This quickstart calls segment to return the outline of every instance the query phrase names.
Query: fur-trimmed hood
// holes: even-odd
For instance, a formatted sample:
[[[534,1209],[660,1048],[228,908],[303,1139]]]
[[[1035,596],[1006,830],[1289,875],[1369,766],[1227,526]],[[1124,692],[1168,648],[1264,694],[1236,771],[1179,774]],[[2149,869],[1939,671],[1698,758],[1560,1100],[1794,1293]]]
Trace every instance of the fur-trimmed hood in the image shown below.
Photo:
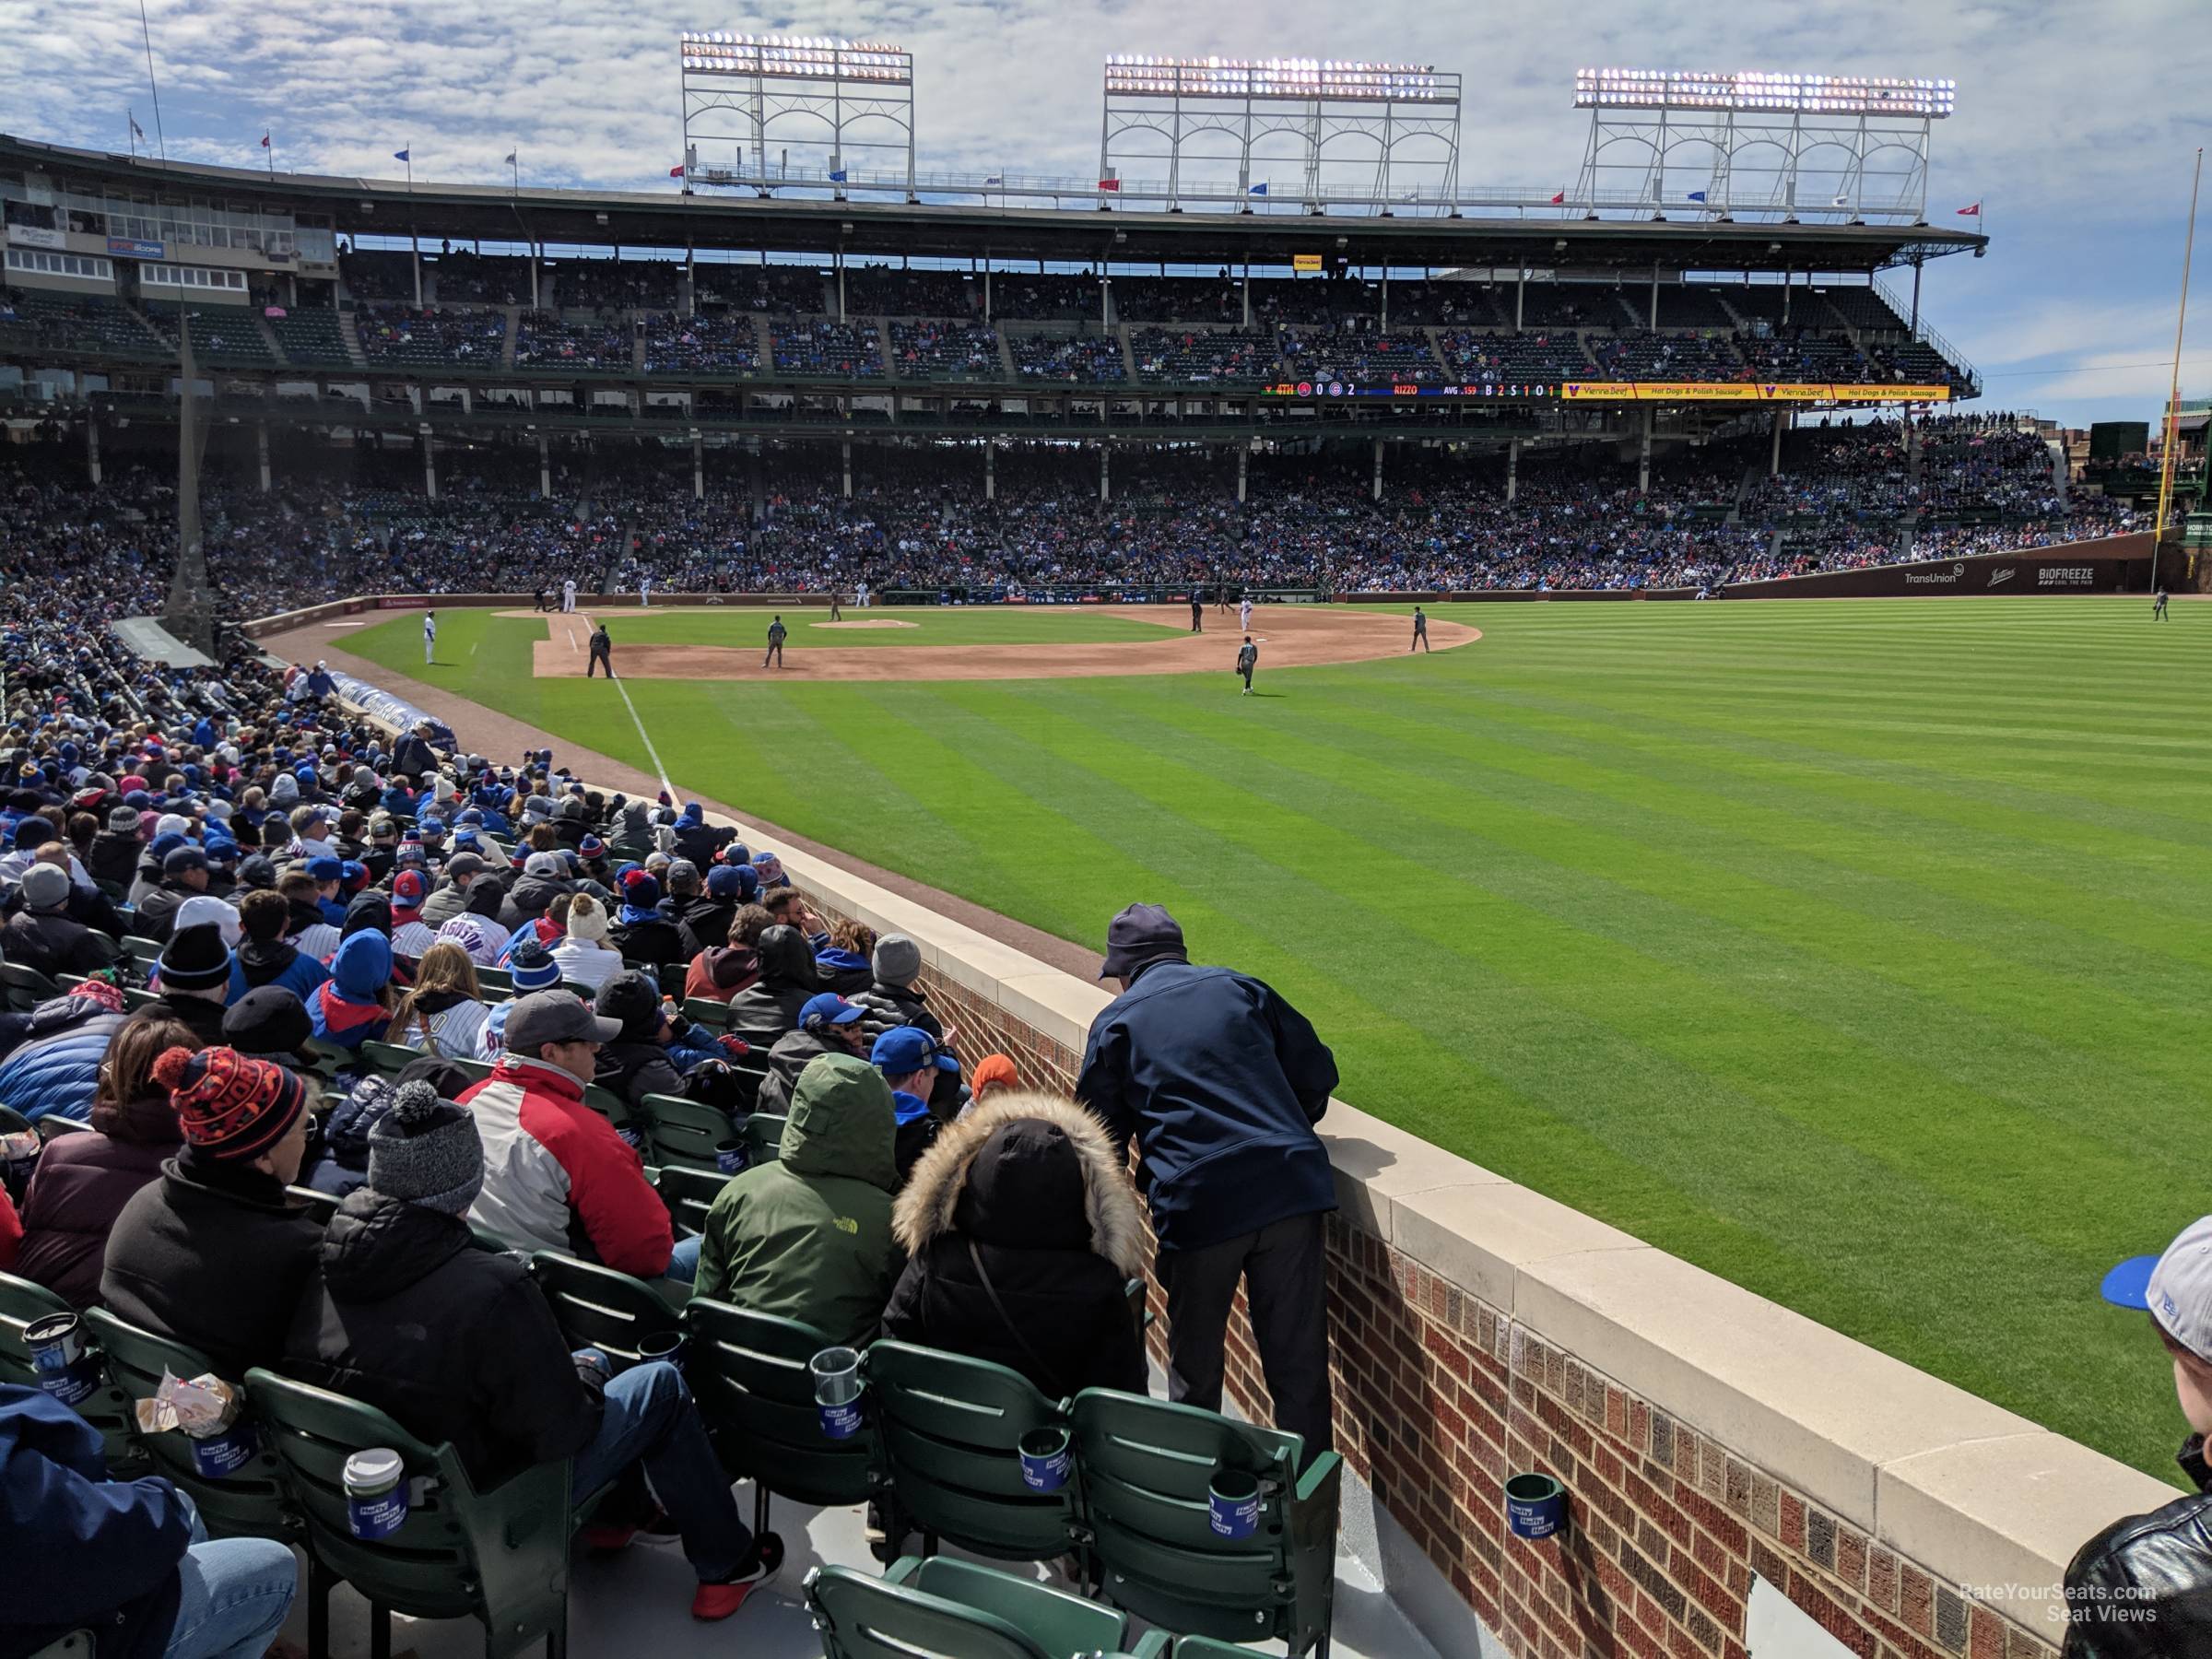
[[[1113,1156],[1110,1137],[1096,1117],[1069,1100],[1039,1092],[1000,1093],[946,1127],[915,1165],[893,1208],[893,1233],[911,1256],[919,1257],[934,1240],[958,1231],[1001,1246],[1088,1249],[1111,1263],[1125,1277],[1141,1276],[1145,1266],[1144,1230],[1134,1182]]]

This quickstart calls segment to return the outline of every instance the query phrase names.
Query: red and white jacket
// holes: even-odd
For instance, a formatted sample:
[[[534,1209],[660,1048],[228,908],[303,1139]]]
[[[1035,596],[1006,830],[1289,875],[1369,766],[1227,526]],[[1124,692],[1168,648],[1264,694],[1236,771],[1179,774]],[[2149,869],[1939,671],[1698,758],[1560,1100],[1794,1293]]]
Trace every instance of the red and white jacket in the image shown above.
[[[644,1176],[641,1158],[602,1116],[582,1102],[583,1087],[572,1075],[546,1062],[503,1053],[491,1077],[458,1097],[474,1113],[484,1149],[485,1179],[468,1218],[516,1246],[586,1252],[609,1267],[647,1280],[664,1276],[671,1259],[673,1234],[668,1210]]]

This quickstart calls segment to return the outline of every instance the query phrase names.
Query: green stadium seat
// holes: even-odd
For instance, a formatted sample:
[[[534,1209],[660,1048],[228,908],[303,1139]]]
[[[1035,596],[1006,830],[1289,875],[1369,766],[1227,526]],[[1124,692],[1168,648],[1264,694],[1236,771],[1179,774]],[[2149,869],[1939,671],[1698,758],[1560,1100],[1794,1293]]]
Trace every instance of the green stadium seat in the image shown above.
[[[582,1095],[582,1103],[606,1119],[614,1127],[620,1129],[629,1126],[632,1118],[629,1108],[620,1096],[597,1084],[585,1084]]]
[[[689,1339],[686,1376],[714,1436],[725,1467],[735,1477],[751,1477],[756,1488],[754,1531],[768,1531],[771,1494],[814,1508],[860,1504],[875,1494],[879,1461],[872,1422],[848,1441],[829,1440],[821,1430],[808,1365],[812,1356],[833,1344],[812,1326],[694,1296],[683,1312]]]
[[[97,1649],[97,1634],[89,1630],[76,1630],[29,1655],[29,1659],[95,1659]]]
[[[651,1171],[656,1187],[679,1236],[693,1236],[704,1231],[706,1214],[730,1178],[719,1171],[670,1164]]]
[[[715,1107],[674,1095],[650,1094],[642,1100],[639,1115],[644,1137],[647,1161],[664,1167],[684,1167],[710,1171],[716,1170],[717,1146],[738,1136],[727,1115]]]
[[[36,1122],[35,1128],[42,1142],[50,1143],[66,1135],[90,1132],[90,1126],[88,1123],[53,1112],[48,1112]]]
[[[125,935],[121,941],[121,946],[131,960],[144,967],[149,967],[158,961],[162,947],[159,942],[142,935]]]
[[[384,1076],[395,1076],[410,1065],[426,1057],[423,1050],[407,1045],[379,1040],[369,1040],[362,1042],[358,1052],[359,1061],[371,1071]]]
[[[28,1012],[42,1002],[61,995],[61,989],[52,978],[38,971],[18,963],[0,962],[0,988],[4,988],[6,1006],[13,1012]]]
[[[570,1542],[578,1522],[568,1462],[535,1465],[488,1490],[479,1491],[450,1445],[429,1446],[382,1412],[358,1401],[255,1368],[246,1378],[249,1401],[266,1429],[305,1515],[307,1549],[319,1573],[348,1583],[371,1603],[372,1654],[391,1653],[390,1613],[425,1618],[475,1618],[485,1628],[485,1659],[511,1659],[544,1639],[547,1659],[565,1659]],[[380,1541],[362,1540],[350,1531],[342,1472],[348,1455],[371,1447],[396,1451],[415,1488],[408,1517],[396,1533]],[[312,1655],[329,1653],[326,1628],[308,1644]]]
[[[724,1032],[727,1028],[729,1014],[728,1004],[709,997],[692,996],[682,1001],[681,1011],[685,1018],[706,1028],[716,1034]]]
[[[679,1335],[679,1313],[654,1286],[604,1265],[542,1249],[531,1254],[531,1274],[551,1307],[558,1324],[572,1347],[595,1347],[609,1356],[618,1371],[639,1362],[642,1347],[654,1339]]]
[[[741,1120],[737,1126],[737,1136],[745,1147],[748,1164],[780,1160],[780,1142],[788,1119],[784,1114],[755,1112]]]
[[[1281,1639],[1293,1657],[1314,1650],[1325,1658],[1332,1618],[1341,1459],[1324,1452],[1300,1476],[1303,1447],[1299,1436],[1236,1422],[1214,1413],[1110,1390],[1088,1389],[1077,1396],[1072,1412],[1083,1509],[1101,1566],[1103,1594],[1116,1605],[1166,1630],[1242,1642]],[[1226,1468],[1256,1477],[1263,1500],[1259,1528],[1248,1540],[1221,1538],[1210,1526],[1208,1488],[1214,1474]]]
[[[826,1659],[915,1659],[916,1655],[947,1654],[964,1659],[1044,1659],[1123,1653],[1128,1631],[1126,1615],[1051,1586],[971,1562],[909,1557],[897,1561],[882,1580],[836,1565],[816,1568],[804,1584]],[[1129,1659],[1154,1659],[1166,1652],[1166,1635],[1151,1631],[1129,1653]]]
[[[176,1430],[139,1433],[134,1428],[134,1438],[159,1474],[171,1480],[194,1500],[210,1535],[217,1536],[255,1536],[296,1540],[302,1531],[298,1514],[291,1507],[281,1468],[264,1434],[257,1453],[232,1474],[210,1477],[198,1473],[190,1439]],[[86,1324],[101,1347],[110,1382],[127,1400],[150,1399],[158,1392],[164,1371],[186,1380],[213,1371],[207,1359],[188,1347],[136,1327],[101,1308],[85,1313]],[[252,1432],[262,1432],[249,1404],[238,1419]]]
[[[13,1275],[0,1274],[0,1382],[30,1388],[39,1385],[23,1333],[28,1326],[53,1314],[73,1311],[66,1300],[42,1286]],[[135,1477],[145,1472],[145,1457],[133,1441],[131,1401],[104,1378],[101,1389],[74,1408],[102,1434],[110,1471]]]
[[[299,1184],[287,1186],[287,1196],[304,1208],[310,1218],[325,1227],[335,1215],[341,1201],[339,1197],[313,1187]]]
[[[512,994],[512,984],[510,970],[494,967],[478,967],[476,971],[480,988],[488,994],[496,991]]]
[[[885,1455],[885,1472],[899,1523],[910,1523],[923,1533],[923,1554],[934,1555],[940,1539],[977,1554],[1025,1562],[1058,1559],[1075,1547],[1075,1480],[1056,1493],[1038,1493],[1023,1482],[1018,1441],[1032,1430],[1067,1427],[1064,1403],[1049,1400],[1018,1372],[986,1361],[888,1339],[875,1342],[866,1352],[865,1373]]]

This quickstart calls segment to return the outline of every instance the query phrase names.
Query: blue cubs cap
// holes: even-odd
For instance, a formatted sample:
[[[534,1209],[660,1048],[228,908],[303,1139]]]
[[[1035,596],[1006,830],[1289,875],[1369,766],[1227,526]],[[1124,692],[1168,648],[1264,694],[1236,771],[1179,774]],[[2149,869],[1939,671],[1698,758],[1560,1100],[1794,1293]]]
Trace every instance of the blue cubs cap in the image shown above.
[[[425,816],[418,820],[418,828],[422,836],[442,835],[446,829],[441,819],[434,816]]]
[[[877,1038],[870,1054],[870,1063],[885,1073],[896,1076],[919,1071],[933,1062],[939,1071],[957,1072],[960,1065],[955,1056],[941,1048],[926,1030],[910,1025],[889,1030]]]
[[[325,855],[313,858],[307,864],[307,873],[317,882],[341,882],[345,877],[344,862],[334,856]]]
[[[812,1030],[822,1025],[845,1025],[864,1018],[864,1010],[834,993],[825,991],[811,997],[802,1006],[798,1023],[801,1030]]]

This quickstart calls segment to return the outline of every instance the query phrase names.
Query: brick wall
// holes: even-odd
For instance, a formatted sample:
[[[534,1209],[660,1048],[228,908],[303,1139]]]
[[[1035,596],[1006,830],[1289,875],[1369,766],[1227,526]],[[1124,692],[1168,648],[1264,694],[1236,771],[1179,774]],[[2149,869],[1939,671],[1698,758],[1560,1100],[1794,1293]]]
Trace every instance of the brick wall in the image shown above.
[[[1526,1659],[1745,1659],[1746,1604],[1755,1571],[1861,1659],[2053,1659],[2054,1646],[1883,1547],[1837,1515],[1421,1265],[1338,1218],[1329,1226],[1330,1314],[1338,1446],[1350,1468],[1511,1653]],[[964,1061],[998,1049],[1015,1058],[1025,1084],[1070,1090],[1081,1055],[951,980],[924,976],[932,1006],[959,1030]],[[1566,1533],[1536,1544],[1514,1538],[1504,1524],[1502,1484],[1512,1473],[1548,1473],[1569,1488],[1571,1523]],[[1240,1295],[1227,1361],[1228,1392],[1246,1416],[1266,1421],[1269,1403]],[[1165,1324],[1156,1321],[1150,1337],[1156,1359],[1165,1362]]]

